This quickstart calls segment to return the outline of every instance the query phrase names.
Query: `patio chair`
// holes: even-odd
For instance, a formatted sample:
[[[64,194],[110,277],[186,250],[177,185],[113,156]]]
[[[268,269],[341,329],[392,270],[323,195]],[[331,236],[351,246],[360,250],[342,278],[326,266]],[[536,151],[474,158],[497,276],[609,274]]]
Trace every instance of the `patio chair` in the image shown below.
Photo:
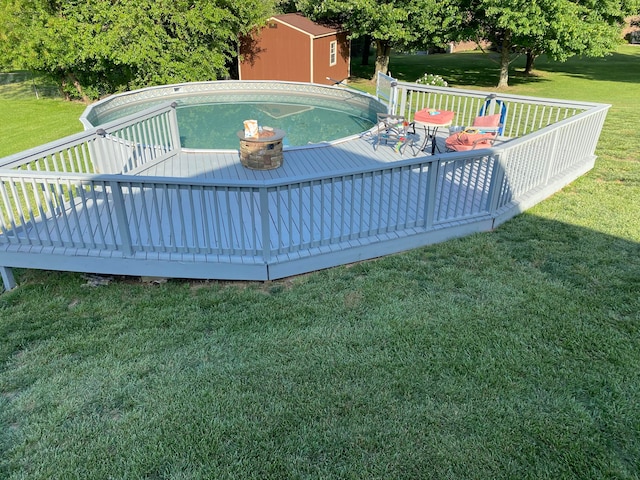
[[[493,146],[498,136],[502,133],[506,114],[506,106],[503,101],[495,98],[495,94],[488,96],[478,115],[474,120],[472,125],[450,135],[445,141],[445,146],[448,151],[465,151],[480,148],[487,148]],[[494,111],[499,109],[499,113],[488,113]]]
[[[486,97],[485,101],[478,114],[476,120],[480,117],[486,117],[486,122],[495,122],[495,115],[499,116],[497,135],[502,135],[507,113],[507,104],[502,100],[497,98],[497,94],[493,93]],[[488,119],[492,117],[492,121]]]
[[[409,131],[410,123],[406,121],[405,116],[394,115],[382,113],[377,113],[376,137],[374,143],[374,151],[382,143],[389,144],[393,144],[395,151],[402,154],[404,149],[408,144],[413,151],[414,136]]]

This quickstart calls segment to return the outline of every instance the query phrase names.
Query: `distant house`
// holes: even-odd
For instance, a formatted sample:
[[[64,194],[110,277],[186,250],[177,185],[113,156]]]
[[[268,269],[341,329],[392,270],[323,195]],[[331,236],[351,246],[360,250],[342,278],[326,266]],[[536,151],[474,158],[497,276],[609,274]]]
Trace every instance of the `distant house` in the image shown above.
[[[252,35],[242,38],[240,42],[239,80],[277,80],[332,84],[337,80],[344,80],[350,76],[350,43],[347,32],[341,28],[316,23],[299,14],[284,14],[270,18],[264,27],[255,30]]]
[[[625,24],[623,31],[623,36],[629,43],[634,44],[640,44],[640,16],[634,16],[626,19]]]
[[[486,41],[482,41],[480,44],[476,42],[472,41],[466,41],[462,42],[451,42],[448,44],[447,53],[453,53],[458,52],[475,50],[482,49],[487,49],[491,48],[491,42]]]

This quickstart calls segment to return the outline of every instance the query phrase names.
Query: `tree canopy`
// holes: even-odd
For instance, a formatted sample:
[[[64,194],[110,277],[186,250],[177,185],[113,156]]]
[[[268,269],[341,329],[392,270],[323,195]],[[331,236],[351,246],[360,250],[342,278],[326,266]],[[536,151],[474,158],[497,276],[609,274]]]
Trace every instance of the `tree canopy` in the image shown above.
[[[527,53],[530,69],[534,58],[543,53],[560,62],[574,55],[602,56],[616,47],[625,16],[638,13],[639,0],[65,0],[0,0],[0,67],[25,69],[49,74],[58,80],[69,97],[92,99],[102,94],[158,84],[226,78],[237,55],[238,38],[262,23],[279,8],[294,8],[317,20],[325,19],[339,22],[349,29],[353,38],[365,37],[376,45],[376,71],[387,72],[392,48],[423,49],[459,40],[488,40],[499,54],[500,72],[499,87],[508,85],[509,66],[514,54]]]
[[[638,11],[638,0],[382,0],[296,0],[295,6],[314,19],[329,19],[341,21],[351,32],[354,38],[366,36],[376,44],[376,71],[387,72],[391,47],[424,49],[434,46],[442,46],[451,41],[475,40],[480,42],[488,40],[498,53],[500,69],[499,87],[508,86],[509,66],[515,55],[526,53],[530,59],[529,70],[536,56],[544,53],[561,62],[574,55],[601,56],[615,48],[618,42],[625,17]]]
[[[527,53],[530,62],[538,55],[545,53],[554,60],[563,61],[574,55],[601,56],[614,49],[621,40],[621,31],[626,16],[637,11],[638,5],[637,0],[459,0],[463,21],[457,31],[452,35],[452,39],[480,39],[490,41],[499,54],[500,73],[498,87],[508,86],[509,68],[513,54]],[[533,66],[528,63],[528,71]]]
[[[95,0],[75,1],[53,0],[0,0],[0,65],[49,73],[57,79],[69,96],[90,99],[102,94],[150,85],[199,80],[212,80],[228,76],[228,66],[237,54],[236,45],[240,34],[246,33],[255,25],[263,21],[273,12],[276,0]]]

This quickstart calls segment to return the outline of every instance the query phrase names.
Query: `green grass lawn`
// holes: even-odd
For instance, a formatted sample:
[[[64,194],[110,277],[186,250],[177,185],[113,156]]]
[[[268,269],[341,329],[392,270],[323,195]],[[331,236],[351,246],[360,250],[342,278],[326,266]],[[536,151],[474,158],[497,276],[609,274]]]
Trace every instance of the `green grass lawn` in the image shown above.
[[[15,479],[212,479],[355,478],[516,479],[639,479],[640,471],[640,134],[640,48],[624,47],[605,59],[576,59],[561,65],[540,60],[534,80],[514,73],[511,93],[612,103],[597,152],[596,167],[556,195],[490,233],[476,235],[388,257],[268,283],[170,281],[154,285],[122,277],[95,287],[81,274],[17,270],[18,289],[0,295],[0,478]],[[442,75],[454,85],[488,88],[495,82],[494,67],[474,54],[393,57],[391,72],[412,81],[426,71]],[[46,126],[2,148],[9,153],[52,139],[53,130]],[[69,119],[71,131],[82,107],[51,101],[49,114]],[[43,110],[26,123],[45,125],[49,115]],[[9,117],[7,133],[21,128],[18,118]],[[0,108],[17,106],[12,100],[0,98]],[[21,107],[37,109],[37,99]]]
[[[15,153],[82,131],[82,127],[79,118],[86,106],[76,102],[67,102],[48,96],[43,97],[43,93],[51,93],[51,87],[40,80],[37,82],[25,74],[0,74],[0,110],[3,114],[3,118],[0,122],[0,158]],[[13,80],[25,80],[17,82]],[[36,97],[35,91],[39,92]]]

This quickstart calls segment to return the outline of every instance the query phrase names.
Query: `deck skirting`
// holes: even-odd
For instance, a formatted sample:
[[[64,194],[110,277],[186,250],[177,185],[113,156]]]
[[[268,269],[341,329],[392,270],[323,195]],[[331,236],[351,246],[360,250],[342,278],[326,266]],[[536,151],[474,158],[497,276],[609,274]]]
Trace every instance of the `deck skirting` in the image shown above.
[[[375,238],[366,238],[300,250],[292,254],[273,255],[268,262],[259,257],[188,254],[153,254],[139,253],[129,256],[116,252],[107,252],[100,250],[77,249],[65,247],[43,247],[36,249],[21,245],[0,245],[0,257],[5,265],[5,272],[10,275],[12,271],[7,267],[40,268],[46,264],[48,270],[82,272],[113,275],[128,275],[160,277],[198,279],[251,280],[264,281],[273,280],[295,275],[398,253],[419,247],[474,233],[490,231],[492,227],[492,218],[488,217],[480,219],[438,226],[435,230],[413,229],[380,235]],[[13,278],[3,276],[6,285],[15,284]]]

